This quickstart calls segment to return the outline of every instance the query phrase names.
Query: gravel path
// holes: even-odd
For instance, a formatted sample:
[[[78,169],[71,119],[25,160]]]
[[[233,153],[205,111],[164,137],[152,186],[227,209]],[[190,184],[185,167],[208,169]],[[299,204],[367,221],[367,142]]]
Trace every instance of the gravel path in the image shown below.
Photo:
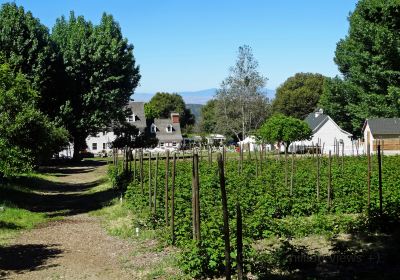
[[[137,279],[142,277],[134,271],[135,265],[126,265],[128,259],[130,264],[134,263],[133,253],[138,245],[132,242],[109,236],[101,226],[99,219],[88,215],[86,210],[100,208],[98,204],[110,198],[108,190],[93,192],[91,188],[96,187],[99,183],[103,183],[106,171],[106,165],[92,166],[67,167],[53,171],[56,177],[56,185],[49,185],[37,193],[40,197],[40,204],[37,209],[45,209],[48,214],[62,210],[66,213],[65,218],[45,224],[33,230],[24,232],[7,246],[0,248],[0,279],[27,279],[31,280],[42,279]]]

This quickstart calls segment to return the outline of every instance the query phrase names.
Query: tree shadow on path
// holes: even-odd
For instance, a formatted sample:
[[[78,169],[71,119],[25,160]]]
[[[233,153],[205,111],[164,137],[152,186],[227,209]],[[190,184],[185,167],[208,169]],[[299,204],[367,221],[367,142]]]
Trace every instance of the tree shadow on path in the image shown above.
[[[106,205],[112,200],[121,194],[116,189],[108,188],[98,191],[91,191],[91,189],[106,182],[105,174],[99,174],[99,176],[91,176],[89,181],[84,183],[56,182],[44,178],[32,177],[22,177],[6,182],[11,185],[23,186],[24,189],[4,187],[0,187],[0,197],[21,208],[36,212],[45,212],[49,217],[60,216],[68,216],[87,212],[99,209]],[[89,161],[78,164],[78,169],[84,173],[88,170],[95,172],[97,167],[98,168],[107,164],[104,162]],[[67,172],[76,167],[76,165],[56,167],[58,173]]]
[[[3,247],[0,247],[0,279],[2,279],[10,272],[19,273],[23,273],[26,271],[30,271],[39,270],[51,267],[56,265],[46,265],[47,261],[51,259],[60,257],[63,251],[59,249],[57,244],[50,244],[46,245],[40,244],[27,244],[23,245],[11,245]]]

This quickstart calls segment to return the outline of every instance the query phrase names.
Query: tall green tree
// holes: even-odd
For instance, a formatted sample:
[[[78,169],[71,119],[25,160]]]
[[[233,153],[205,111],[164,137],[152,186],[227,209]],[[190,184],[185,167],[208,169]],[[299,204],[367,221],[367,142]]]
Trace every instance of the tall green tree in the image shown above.
[[[324,92],[321,104],[327,113],[335,116],[344,111],[349,118],[346,122],[346,126],[350,127],[354,135],[360,134],[363,122],[366,118],[377,117],[400,117],[400,111],[400,5],[400,1],[396,0],[379,1],[375,0],[359,0],[355,10],[349,17],[350,28],[347,36],[338,42],[334,59],[343,77],[343,82],[339,82],[339,79],[333,79]],[[333,101],[337,105],[330,105]]]
[[[208,133],[212,133],[216,132],[216,126],[217,122],[216,117],[217,112],[216,111],[217,100],[213,99],[211,99],[201,108],[201,112],[199,126],[199,131],[202,132]]]
[[[248,45],[240,46],[237,60],[235,66],[231,67],[229,75],[222,83],[220,88],[217,92],[216,98],[217,102],[216,110],[217,116],[216,128],[219,132],[233,137],[240,141],[249,135],[250,132],[260,127],[270,113],[270,103],[263,91],[266,84],[267,79],[259,73],[257,60],[253,56],[252,50]]]
[[[33,88],[30,83],[23,74],[19,73],[15,74],[8,64],[0,64],[0,174],[9,175],[14,175],[29,170],[34,166],[50,158],[53,154],[58,152],[62,147],[68,143],[68,134],[65,129],[59,128],[42,113],[38,110],[37,103],[39,95]]]
[[[72,137],[74,145],[74,158],[79,158],[79,152],[86,147],[85,139],[88,135],[96,133],[113,122],[123,122],[129,112],[125,108],[133,91],[138,84],[140,78],[139,67],[135,65],[135,60],[133,54],[133,47],[122,35],[120,27],[111,15],[103,14],[101,21],[97,26],[85,20],[82,16],[75,17],[72,11],[68,20],[62,17],[57,20],[52,32],[52,38],[60,50],[65,67],[67,77],[65,86],[68,91],[68,100],[62,111],[63,119]]]
[[[180,114],[180,123],[183,129],[190,125],[194,125],[195,121],[195,117],[194,116],[189,109],[186,108],[186,105],[182,97],[178,93],[157,92],[152,98],[145,106],[146,117],[151,119],[156,118],[170,118],[170,112],[176,112]]]
[[[296,118],[303,119],[310,113],[315,111],[321,95],[322,95],[325,79],[324,75],[311,73],[298,73],[291,77],[290,77],[281,85],[277,89],[275,98],[272,103],[272,109],[274,113],[280,113],[288,116],[292,116]]]
[[[62,62],[59,56],[56,47],[51,41],[48,29],[36,18],[29,12],[25,12],[24,7],[19,7],[14,3],[6,3],[1,6],[0,13],[0,44],[3,57],[15,72],[22,72],[25,76],[32,84],[33,88],[39,93],[38,105],[43,112],[54,118],[59,114],[61,105],[65,104],[65,94],[63,82],[64,74]]]
[[[311,138],[312,134],[312,131],[306,122],[300,120],[293,117],[287,116],[281,114],[277,114],[268,119],[260,128],[257,134],[264,142],[273,143],[277,142],[284,145],[287,152],[291,143],[295,141],[307,140]]]

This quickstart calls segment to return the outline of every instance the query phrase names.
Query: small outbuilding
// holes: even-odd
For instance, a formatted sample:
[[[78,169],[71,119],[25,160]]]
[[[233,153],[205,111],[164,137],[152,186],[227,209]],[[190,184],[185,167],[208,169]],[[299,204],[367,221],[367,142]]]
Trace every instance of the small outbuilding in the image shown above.
[[[382,149],[386,154],[400,154],[400,118],[377,118],[373,119],[367,119],[364,124],[363,131],[365,149],[366,151],[369,146],[371,153],[376,153],[377,149],[378,140],[380,141]]]
[[[304,141],[300,141],[293,143],[289,149],[291,151],[296,145],[296,151],[302,150],[309,150],[313,147],[316,147],[319,142],[320,148],[324,154],[328,154],[330,150],[332,153],[337,152],[341,154],[349,155],[354,154],[356,149],[355,144],[352,140],[352,134],[344,130],[336,124],[336,122],[329,116],[323,113],[323,109],[319,109],[318,111],[311,113],[306,117],[304,121],[308,124],[311,129],[313,134],[311,140]]]

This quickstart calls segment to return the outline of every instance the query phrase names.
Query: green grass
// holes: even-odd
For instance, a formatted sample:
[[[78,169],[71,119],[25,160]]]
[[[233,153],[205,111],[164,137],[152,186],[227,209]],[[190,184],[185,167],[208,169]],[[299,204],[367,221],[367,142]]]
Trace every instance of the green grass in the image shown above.
[[[186,279],[192,279],[188,276],[179,270],[176,258],[178,253],[176,248],[170,247],[160,241],[159,234],[167,234],[161,230],[152,230],[145,226],[141,227],[145,222],[142,217],[138,216],[130,209],[126,205],[125,200],[121,203],[120,199],[115,199],[111,205],[95,211],[90,212],[89,214],[100,218],[103,226],[109,234],[129,241],[132,245],[134,249],[130,255],[130,258],[134,258],[134,270],[139,272],[141,279]],[[146,260],[151,254],[151,260],[157,259],[157,261],[148,263]],[[128,267],[133,265],[128,263],[132,260],[126,260]],[[136,234],[136,227],[139,227],[139,235]]]
[[[32,229],[39,224],[45,222],[49,220],[44,213],[37,213],[33,212],[23,209],[18,208],[6,202],[0,203],[0,207],[2,207],[3,211],[0,211],[0,245],[6,244],[10,239],[14,237],[22,230]]]

